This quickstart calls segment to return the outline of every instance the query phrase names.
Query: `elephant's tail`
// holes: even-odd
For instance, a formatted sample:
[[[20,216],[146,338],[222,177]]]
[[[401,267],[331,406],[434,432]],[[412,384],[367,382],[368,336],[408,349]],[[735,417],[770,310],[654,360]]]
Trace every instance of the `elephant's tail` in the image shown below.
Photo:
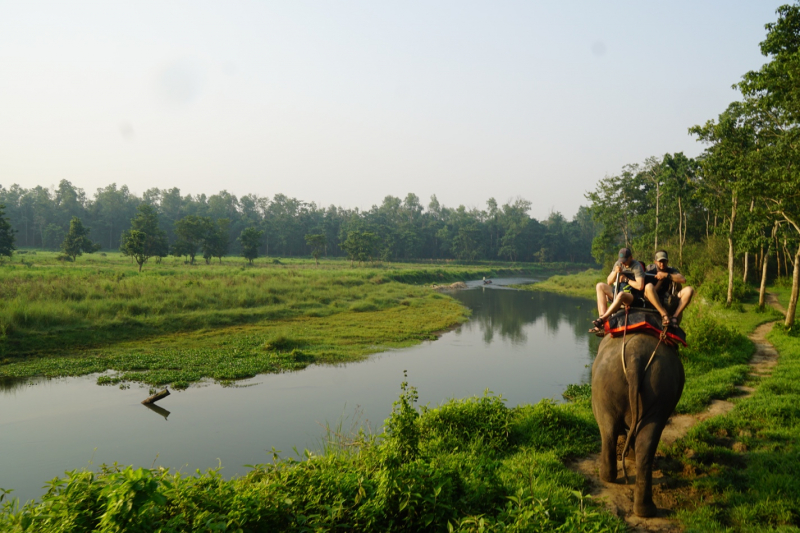
[[[631,413],[631,419],[628,432],[621,456],[623,473],[626,483],[628,482],[625,459],[632,439],[636,434],[640,420],[639,405],[640,387],[646,370],[646,366],[640,358],[636,357],[626,365],[626,379],[628,383],[628,388],[629,402]],[[624,359],[624,346],[623,348],[623,361]]]

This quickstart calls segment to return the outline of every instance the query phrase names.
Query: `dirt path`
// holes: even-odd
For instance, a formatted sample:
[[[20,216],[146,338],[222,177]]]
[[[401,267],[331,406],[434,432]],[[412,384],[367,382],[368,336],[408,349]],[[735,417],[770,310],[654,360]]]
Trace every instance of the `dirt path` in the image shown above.
[[[597,501],[601,501],[614,513],[624,519],[632,531],[641,532],[651,531],[662,532],[682,531],[678,522],[670,518],[672,508],[678,503],[691,497],[692,488],[670,477],[668,472],[682,467],[671,463],[659,451],[656,456],[653,474],[653,498],[660,511],[657,517],[646,519],[636,517],[633,513],[633,489],[635,478],[631,471],[633,467],[633,455],[629,454],[627,464],[630,482],[627,486],[622,478],[621,461],[618,461],[619,477],[615,483],[607,483],[600,480],[598,473],[598,454],[592,455],[574,463],[570,467],[587,477],[590,495]],[[715,416],[724,415],[733,409],[734,403],[722,400],[714,400],[704,412],[690,415],[675,415],[671,417],[662,434],[661,442],[668,445],[683,437],[689,429],[699,422]],[[762,377],[770,376],[777,363],[778,353],[765,337],[775,322],[760,325],[749,337],[755,346],[755,352],[749,363],[752,375]],[[779,304],[774,294],[767,293],[767,303],[785,314],[785,309]],[[740,398],[748,397],[754,393],[755,389],[744,386],[737,386],[741,393]],[[618,444],[618,459],[623,446]]]

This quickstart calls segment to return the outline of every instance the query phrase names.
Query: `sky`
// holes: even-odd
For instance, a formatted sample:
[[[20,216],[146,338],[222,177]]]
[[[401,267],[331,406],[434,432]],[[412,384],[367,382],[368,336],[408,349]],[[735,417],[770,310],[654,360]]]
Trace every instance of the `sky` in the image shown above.
[[[388,196],[418,195],[425,206],[434,193],[443,205],[484,208],[490,196],[502,203],[521,197],[532,202],[531,216],[541,219],[556,210],[571,218],[599,180],[645,158],[679,151],[694,157],[704,149],[686,130],[718,116],[738,95],[730,86],[765,62],[757,47],[781,2],[724,0],[655,2],[525,1],[228,1],[45,2],[0,0],[0,185],[53,186],[65,178],[92,197],[97,188],[116,182],[139,194],[152,187],[181,189],[182,194],[227,192],[271,197],[279,193],[319,204],[368,209]]]

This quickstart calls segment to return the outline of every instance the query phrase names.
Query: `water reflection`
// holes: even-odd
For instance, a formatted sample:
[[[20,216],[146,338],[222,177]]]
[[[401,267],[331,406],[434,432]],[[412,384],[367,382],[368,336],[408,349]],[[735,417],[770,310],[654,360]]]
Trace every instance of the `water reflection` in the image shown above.
[[[599,339],[586,333],[595,308],[591,301],[538,292],[505,290],[497,287],[456,291],[453,296],[474,310],[471,320],[437,339],[410,348],[379,353],[364,361],[339,365],[312,365],[299,372],[261,375],[240,383],[241,387],[197,386],[173,394],[145,410],[140,403],[147,394],[147,387],[121,388],[96,386],[97,374],[68,379],[0,380],[0,486],[15,489],[14,495],[24,500],[42,496],[42,482],[71,469],[113,462],[148,467],[154,464],[190,472],[223,464],[225,477],[246,473],[245,465],[267,461],[272,446],[290,456],[292,448],[318,450],[323,426],[336,427],[336,421],[359,405],[365,422],[371,421],[378,432],[400,391],[399,386],[407,369],[409,382],[418,388],[420,404],[435,406],[448,399],[479,395],[487,388],[505,397],[509,407],[548,398],[558,401],[568,384],[586,382]]]
[[[525,345],[528,341],[526,326],[544,320],[548,334],[557,335],[561,327],[569,327],[575,340],[584,339],[588,341],[592,360],[596,354],[600,339],[588,333],[591,318],[594,318],[595,307],[591,301],[544,292],[532,291],[511,291],[494,288],[481,287],[476,289],[457,292],[452,295],[472,310],[471,324],[476,324],[481,329],[484,341],[487,345],[492,343],[496,336],[515,345]]]
[[[151,403],[152,404],[143,404],[145,407],[161,416],[166,420],[171,413],[170,411],[159,406]]]
[[[12,394],[37,385],[49,379],[42,377],[26,378],[18,378],[0,377],[0,391],[4,394]]]

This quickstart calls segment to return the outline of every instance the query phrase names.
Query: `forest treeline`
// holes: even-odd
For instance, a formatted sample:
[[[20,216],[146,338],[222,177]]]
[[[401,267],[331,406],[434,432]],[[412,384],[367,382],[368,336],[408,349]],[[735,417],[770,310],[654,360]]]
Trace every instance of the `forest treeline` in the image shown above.
[[[212,195],[182,195],[180,189],[150,189],[138,197],[126,187],[114,184],[98,189],[90,199],[84,190],[63,179],[56,188],[38,186],[28,189],[15,185],[0,188],[0,205],[5,205],[5,215],[15,232],[16,246],[58,250],[67,236],[72,218],[77,216],[90,231],[90,238],[105,250],[120,250],[122,234],[128,231],[140,205],[147,204],[154,208],[171,251],[180,253],[179,222],[191,216],[209,219],[216,227],[222,221],[229,245],[228,254],[242,253],[242,232],[250,228],[260,231],[258,250],[260,254],[278,257],[309,256],[315,252],[315,241],[306,239],[307,235],[324,235],[322,255],[339,257],[348,255],[345,244],[350,234],[374,236],[371,259],[384,261],[418,259],[502,260],[540,262],[562,261],[592,263],[591,246],[596,230],[588,210],[583,206],[571,221],[556,211],[541,222],[529,215],[531,203],[521,198],[501,205],[493,198],[488,200],[486,209],[449,208],[441,205],[434,195],[426,207],[415,194],[408,194],[404,200],[390,195],[367,211],[331,206],[325,208],[280,194],[271,198],[249,194],[239,198],[225,191]]]

